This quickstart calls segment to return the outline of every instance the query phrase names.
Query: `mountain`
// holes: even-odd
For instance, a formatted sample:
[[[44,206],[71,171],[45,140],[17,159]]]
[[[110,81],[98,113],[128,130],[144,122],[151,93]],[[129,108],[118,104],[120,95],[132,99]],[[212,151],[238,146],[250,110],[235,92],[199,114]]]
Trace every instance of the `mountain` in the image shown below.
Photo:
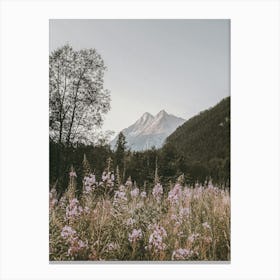
[[[185,122],[185,120],[168,113],[162,109],[159,113],[154,116],[147,112],[142,115],[136,122],[127,128],[123,129],[122,132],[126,138],[128,148],[135,151],[140,151],[149,149],[153,147],[158,148],[162,147],[165,140],[176,128]],[[118,134],[110,143],[112,148],[114,149],[118,138]]]
[[[229,178],[230,154],[230,97],[225,98],[215,106],[204,111],[188,120],[174,131],[166,140],[162,150],[164,155],[175,154],[180,155],[182,161],[188,165],[186,172],[192,172],[191,167],[196,167],[196,171],[203,169],[212,176],[217,176]]]

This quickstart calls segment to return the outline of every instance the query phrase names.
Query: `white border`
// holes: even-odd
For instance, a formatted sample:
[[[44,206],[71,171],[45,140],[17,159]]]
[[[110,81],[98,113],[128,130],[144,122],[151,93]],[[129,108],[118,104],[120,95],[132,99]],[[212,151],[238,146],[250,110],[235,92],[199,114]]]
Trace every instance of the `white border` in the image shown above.
[[[1,2],[1,168],[1,216],[0,279],[154,279],[279,279],[279,220],[279,76],[279,1],[207,1],[105,1],[101,2],[63,1],[7,1]],[[49,18],[231,18],[231,44],[232,148],[232,255],[231,264],[169,265],[148,264],[68,265],[50,265],[48,261],[48,76],[48,22]]]

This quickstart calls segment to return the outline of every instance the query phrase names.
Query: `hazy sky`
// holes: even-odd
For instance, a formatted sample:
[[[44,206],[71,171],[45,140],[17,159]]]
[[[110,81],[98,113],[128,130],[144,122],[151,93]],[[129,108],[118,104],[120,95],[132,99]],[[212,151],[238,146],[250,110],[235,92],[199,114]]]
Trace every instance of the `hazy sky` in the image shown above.
[[[230,95],[229,83],[230,59],[230,20],[225,20],[50,20],[50,52],[66,43],[70,44],[74,49],[87,48],[94,48],[101,54],[108,69],[105,75],[105,87],[111,91],[111,110],[106,116],[103,129],[118,132],[133,123],[145,112],[149,112],[154,115],[162,109],[177,116],[187,119],[219,102],[224,97]]]

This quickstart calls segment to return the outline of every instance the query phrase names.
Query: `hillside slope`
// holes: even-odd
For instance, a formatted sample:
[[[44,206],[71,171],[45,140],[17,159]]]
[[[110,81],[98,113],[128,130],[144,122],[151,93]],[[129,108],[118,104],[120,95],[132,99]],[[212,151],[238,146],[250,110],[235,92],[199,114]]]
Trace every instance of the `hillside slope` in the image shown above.
[[[214,169],[220,169],[229,174],[230,154],[230,97],[227,97],[220,102],[215,106],[202,112],[198,115],[191,118],[173,132],[166,140],[163,150],[174,149],[176,153],[184,157],[186,163],[190,166],[196,165],[204,167],[212,173],[216,173]]]

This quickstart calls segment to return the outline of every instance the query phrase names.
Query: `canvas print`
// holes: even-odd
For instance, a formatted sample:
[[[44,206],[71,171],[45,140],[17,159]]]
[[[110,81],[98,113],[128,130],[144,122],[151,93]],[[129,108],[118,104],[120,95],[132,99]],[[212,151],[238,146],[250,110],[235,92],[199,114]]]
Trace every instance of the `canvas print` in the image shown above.
[[[81,261],[101,262],[124,261],[152,262],[157,261],[184,262],[230,261],[231,242],[230,227],[230,21],[226,19],[191,19],[118,19],[52,19],[49,23],[49,256],[50,262]]]

